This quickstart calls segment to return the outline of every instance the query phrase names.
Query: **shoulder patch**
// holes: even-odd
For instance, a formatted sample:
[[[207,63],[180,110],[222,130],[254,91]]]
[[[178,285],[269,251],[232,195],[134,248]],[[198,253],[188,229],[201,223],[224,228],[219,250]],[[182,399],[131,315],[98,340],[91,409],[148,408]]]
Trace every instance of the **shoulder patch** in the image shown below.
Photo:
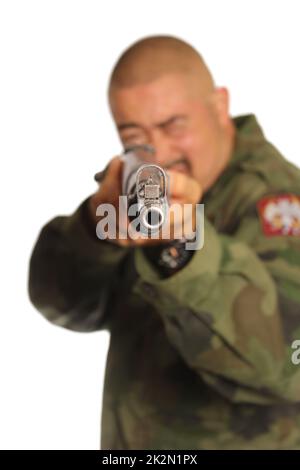
[[[257,207],[263,231],[266,236],[274,236],[278,235],[283,236],[300,236],[300,196],[292,194],[278,194],[280,195],[269,196],[265,197],[258,201]]]

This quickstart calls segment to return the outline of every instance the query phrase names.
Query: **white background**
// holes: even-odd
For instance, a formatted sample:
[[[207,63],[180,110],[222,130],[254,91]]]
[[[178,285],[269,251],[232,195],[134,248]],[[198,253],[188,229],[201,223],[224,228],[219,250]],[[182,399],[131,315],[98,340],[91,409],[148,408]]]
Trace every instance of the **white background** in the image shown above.
[[[1,204],[0,310],[1,314],[0,362],[0,447],[5,449],[98,449],[100,440],[100,418],[104,369],[109,338],[106,332],[84,334],[76,333],[51,325],[29,304],[27,292],[28,262],[31,250],[42,225],[56,215],[71,213],[83,199],[96,189],[92,176],[121,148],[107,107],[106,92],[108,76],[117,57],[129,44],[143,36],[154,34],[172,34],[188,41],[202,53],[212,71],[218,85],[226,85],[231,93],[231,115],[252,112],[256,114],[267,136],[290,160],[300,164],[299,124],[300,84],[299,57],[300,31],[297,0],[271,1],[195,0],[108,1],[72,0],[2,1],[0,5],[0,172]]]

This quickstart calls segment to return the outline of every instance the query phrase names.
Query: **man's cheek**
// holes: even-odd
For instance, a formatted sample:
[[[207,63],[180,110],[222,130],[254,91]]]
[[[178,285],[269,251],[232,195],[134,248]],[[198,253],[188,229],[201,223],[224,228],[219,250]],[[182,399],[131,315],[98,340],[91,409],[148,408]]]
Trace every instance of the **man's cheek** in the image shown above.
[[[197,145],[197,140],[193,134],[189,133],[184,133],[180,138],[180,140],[178,141],[178,145],[181,149],[183,151],[181,152],[186,154],[191,152]]]
[[[194,169],[197,165],[198,167],[201,160],[204,148],[199,141],[199,140],[190,135],[188,135],[182,140],[181,145],[182,153],[189,166],[190,170]]]

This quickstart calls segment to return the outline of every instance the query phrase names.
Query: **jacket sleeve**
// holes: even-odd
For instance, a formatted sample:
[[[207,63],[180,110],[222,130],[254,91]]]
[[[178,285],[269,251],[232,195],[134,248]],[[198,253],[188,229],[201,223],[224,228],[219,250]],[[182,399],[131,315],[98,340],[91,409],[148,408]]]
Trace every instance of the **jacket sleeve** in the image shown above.
[[[30,259],[29,276],[29,296],[34,305],[50,322],[72,330],[86,332],[109,328],[109,315],[108,308],[109,298],[117,282],[122,262],[127,254],[127,249],[97,238],[95,230],[88,218],[87,209],[87,198],[71,216],[57,216],[42,228]]]
[[[163,280],[140,247],[135,254],[136,268],[140,276],[135,291],[153,305],[162,319],[169,339],[188,365],[209,385],[233,402],[263,403],[268,404],[284,401],[300,402],[300,366],[294,365],[291,359],[293,351],[291,346],[294,339],[300,339],[300,237],[285,236],[267,237],[263,234],[256,211],[251,209],[234,236],[218,233],[212,224],[205,218],[204,227],[204,247],[196,252],[187,265],[170,277]]]

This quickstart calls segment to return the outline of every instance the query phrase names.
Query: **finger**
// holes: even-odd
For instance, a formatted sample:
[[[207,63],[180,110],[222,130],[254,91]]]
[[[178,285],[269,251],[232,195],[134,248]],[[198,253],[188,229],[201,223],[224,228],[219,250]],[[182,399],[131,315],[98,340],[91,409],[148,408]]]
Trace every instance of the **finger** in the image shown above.
[[[200,200],[202,193],[202,189],[200,184],[193,178],[185,174],[181,173],[171,170],[168,171],[169,177],[169,196],[177,202],[177,201],[181,200],[181,202],[197,202]]]

